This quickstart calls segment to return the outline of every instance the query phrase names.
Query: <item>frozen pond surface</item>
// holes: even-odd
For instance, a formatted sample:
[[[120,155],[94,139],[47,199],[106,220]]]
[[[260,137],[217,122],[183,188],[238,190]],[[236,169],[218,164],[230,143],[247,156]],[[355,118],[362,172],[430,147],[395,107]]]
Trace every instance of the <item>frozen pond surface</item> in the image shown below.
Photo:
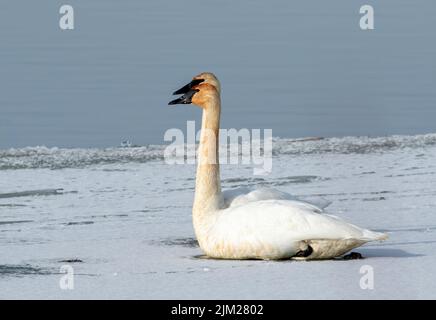
[[[435,298],[436,238],[436,135],[398,136],[383,138],[334,138],[315,141],[296,141],[278,138],[274,143],[273,173],[266,176],[253,176],[250,166],[222,166],[223,189],[251,185],[266,185],[301,196],[321,196],[333,202],[327,210],[361,226],[389,233],[390,239],[382,243],[372,243],[356,250],[366,256],[365,260],[300,262],[292,261],[226,261],[203,259],[194,239],[191,218],[195,167],[191,165],[166,165],[162,159],[162,146],[103,149],[63,149],[33,148],[0,150],[0,298],[206,298],[270,298],[287,299],[335,298]],[[70,264],[75,270],[75,290],[60,290],[60,266]],[[363,264],[374,267],[374,290],[362,290],[359,284]]]

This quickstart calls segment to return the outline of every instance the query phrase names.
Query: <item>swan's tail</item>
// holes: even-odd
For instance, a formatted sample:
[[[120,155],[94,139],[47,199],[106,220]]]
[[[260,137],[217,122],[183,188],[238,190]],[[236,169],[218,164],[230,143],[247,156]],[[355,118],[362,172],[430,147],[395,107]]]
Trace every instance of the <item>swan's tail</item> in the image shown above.
[[[388,239],[388,234],[380,232],[376,232],[368,230],[364,230],[363,233],[363,239],[367,240],[368,241],[383,241],[387,239]]]

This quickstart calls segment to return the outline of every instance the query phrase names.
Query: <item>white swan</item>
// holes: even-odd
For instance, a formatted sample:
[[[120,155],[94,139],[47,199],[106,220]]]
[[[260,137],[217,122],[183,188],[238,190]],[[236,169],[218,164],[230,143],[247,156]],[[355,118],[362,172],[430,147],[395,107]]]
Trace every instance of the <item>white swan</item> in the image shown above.
[[[193,78],[191,82],[173,93],[183,95],[168,104],[195,104],[203,109],[202,125],[198,155],[198,162],[193,210],[193,223],[197,239],[202,250],[210,257],[226,259],[328,259],[340,256],[352,249],[370,241],[386,239],[388,235],[360,228],[332,215],[321,214],[324,209],[312,203],[299,200],[288,194],[272,189],[245,190],[241,189],[221,193],[218,157],[218,134],[220,123],[220,83],[212,73],[202,73]]]

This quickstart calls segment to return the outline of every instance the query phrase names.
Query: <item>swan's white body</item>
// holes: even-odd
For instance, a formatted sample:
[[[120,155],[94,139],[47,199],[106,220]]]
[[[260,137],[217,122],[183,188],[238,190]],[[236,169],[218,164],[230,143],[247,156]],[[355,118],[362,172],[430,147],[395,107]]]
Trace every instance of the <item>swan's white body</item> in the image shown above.
[[[193,95],[192,102],[203,108],[203,115],[199,151],[199,162],[197,171],[196,188],[193,210],[193,222],[197,238],[202,250],[210,257],[226,259],[327,259],[337,257],[369,241],[386,239],[388,235],[360,228],[346,222],[335,216],[323,213],[323,209],[330,203],[322,200],[318,202],[300,200],[288,194],[272,189],[247,190],[243,188],[221,192],[218,158],[218,134],[220,118],[220,84],[213,74],[203,73],[193,79],[205,79],[198,87],[197,93]]]
[[[234,197],[226,198],[227,192],[223,192],[224,196],[224,207],[214,212],[214,217],[210,219],[210,224],[199,227],[206,232],[200,236],[206,240],[200,244],[207,255],[217,258],[248,259],[283,259],[287,258],[302,259],[327,259],[342,255],[348,251],[369,241],[386,239],[386,234],[369,231],[348,223],[332,215],[325,214],[321,208],[312,203],[302,201],[288,194],[272,189],[259,189]],[[297,253],[306,250],[310,245],[314,252],[307,257],[294,257]]]

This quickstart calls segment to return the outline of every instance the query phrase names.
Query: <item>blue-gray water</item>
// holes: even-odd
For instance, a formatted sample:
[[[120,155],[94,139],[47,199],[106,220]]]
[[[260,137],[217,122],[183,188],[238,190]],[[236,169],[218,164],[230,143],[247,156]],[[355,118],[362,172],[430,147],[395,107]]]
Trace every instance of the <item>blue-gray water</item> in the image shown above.
[[[163,143],[164,130],[174,127],[185,128],[187,120],[200,120],[200,111],[192,106],[167,107],[171,93],[200,71],[212,71],[220,78],[223,88],[223,127],[273,128],[273,136],[285,137],[410,134],[436,132],[436,51],[435,2],[396,0],[372,1],[339,0],[323,1],[178,1],[174,0],[144,1],[87,0],[45,1],[18,0],[0,2],[0,148],[41,145],[67,147],[114,146],[127,139],[136,144]],[[61,31],[58,25],[60,6],[67,3],[75,8],[75,31]],[[375,31],[362,31],[359,27],[359,7],[364,4],[372,4],[375,10]]]

